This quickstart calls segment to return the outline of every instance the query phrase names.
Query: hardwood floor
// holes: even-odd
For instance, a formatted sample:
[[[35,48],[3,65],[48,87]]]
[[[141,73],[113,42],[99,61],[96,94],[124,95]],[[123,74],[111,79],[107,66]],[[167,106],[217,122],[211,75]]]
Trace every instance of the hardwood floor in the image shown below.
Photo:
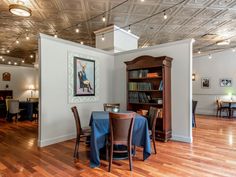
[[[142,159],[142,148],[137,148],[137,155],[133,159],[133,172],[129,172],[128,160],[114,161],[111,174],[107,172],[108,166],[108,162],[102,160],[100,168],[91,169],[89,166],[89,148],[83,144],[80,153],[80,159],[74,164],[73,157],[74,140],[72,140],[42,148],[37,148],[37,124],[34,122],[29,122],[7,123],[0,120],[0,176],[5,176],[9,177],[14,176],[54,176],[58,177],[75,176],[98,176],[139,176],[168,176],[198,176],[236,176],[236,119],[220,119],[215,117],[197,116],[197,127],[193,131],[194,142],[191,144],[170,141],[166,143],[157,142],[157,155],[152,154],[150,158],[143,162]]]

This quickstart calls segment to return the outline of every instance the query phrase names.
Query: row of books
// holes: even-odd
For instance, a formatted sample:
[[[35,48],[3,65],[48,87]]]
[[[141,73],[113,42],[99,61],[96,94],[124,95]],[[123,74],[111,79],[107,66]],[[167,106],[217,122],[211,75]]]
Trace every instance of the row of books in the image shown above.
[[[161,108],[159,109],[157,109],[158,118],[163,118],[163,109]]]
[[[148,95],[145,93],[136,92],[132,92],[128,94],[129,103],[149,103],[151,99],[150,95]]]
[[[158,90],[162,91],[163,89],[163,81],[161,79]]]
[[[129,74],[129,78],[140,78],[147,77],[148,71],[149,70],[132,70],[134,71],[130,71]]]
[[[128,87],[128,88],[130,91],[134,91],[139,90],[139,91],[152,90],[153,88],[151,83],[145,82],[137,83],[139,82],[129,82]]]

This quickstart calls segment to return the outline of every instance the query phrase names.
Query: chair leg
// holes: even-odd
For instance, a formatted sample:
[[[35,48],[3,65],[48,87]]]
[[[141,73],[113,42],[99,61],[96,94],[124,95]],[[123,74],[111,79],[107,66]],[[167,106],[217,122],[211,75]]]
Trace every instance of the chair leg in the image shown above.
[[[216,117],[218,117],[219,110],[217,108]]]
[[[113,158],[113,144],[111,144],[110,147],[110,151],[109,164],[109,171],[108,169],[109,173],[111,171],[111,167]]]
[[[132,152],[131,145],[128,145],[128,153],[129,163],[130,171],[132,171]]]
[[[152,133],[152,138],[154,150],[155,155],[156,154],[156,150],[155,139],[155,133],[156,132]]]
[[[221,116],[221,109],[220,111],[220,118]]]
[[[79,149],[79,146],[80,138],[76,138],[76,142],[74,152],[74,158],[78,159],[79,157],[79,151],[78,153]]]

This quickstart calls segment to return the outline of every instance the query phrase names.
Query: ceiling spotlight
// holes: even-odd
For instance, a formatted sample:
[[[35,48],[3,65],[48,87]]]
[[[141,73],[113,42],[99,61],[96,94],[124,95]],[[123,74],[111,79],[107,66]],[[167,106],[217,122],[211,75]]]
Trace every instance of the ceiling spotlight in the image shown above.
[[[0,56],[0,60],[1,59],[4,57]]]
[[[209,59],[212,59],[212,55],[210,53],[208,56]]]
[[[10,50],[6,50],[7,53],[10,53]]]
[[[54,38],[58,38],[57,33],[56,35],[55,33]]]
[[[14,62],[14,65],[17,65],[17,62]]]
[[[164,11],[164,16],[162,17],[166,20],[168,17],[166,13]]]
[[[16,43],[19,44],[19,40],[16,40]]]
[[[201,51],[199,49],[198,54],[201,54]]]
[[[1,59],[4,63],[5,59],[4,58]]]
[[[102,19],[103,22],[107,21],[106,20],[105,16],[103,16]]]
[[[139,1],[144,2],[146,0],[141,0]]]
[[[104,34],[102,34],[102,38],[101,38],[103,42],[105,39]]]
[[[79,33],[79,29],[77,27],[75,31],[77,33]]]
[[[131,33],[131,28],[129,24],[129,27],[128,32]]]
[[[26,36],[26,40],[29,40],[30,39],[28,35]]]
[[[33,58],[34,57],[32,53],[30,56],[30,58]]]
[[[18,1],[18,3],[16,4],[10,4],[9,7],[9,11],[13,14],[18,16],[27,17],[31,16],[32,14],[32,13],[31,9],[25,6],[23,1]]]
[[[79,43],[83,45],[85,43],[82,41]]]
[[[235,52],[236,51],[235,47],[233,50],[232,48],[232,52]]]
[[[9,61],[8,63],[10,66],[11,62],[11,61]]]
[[[22,64],[23,63],[26,61],[22,60]]]

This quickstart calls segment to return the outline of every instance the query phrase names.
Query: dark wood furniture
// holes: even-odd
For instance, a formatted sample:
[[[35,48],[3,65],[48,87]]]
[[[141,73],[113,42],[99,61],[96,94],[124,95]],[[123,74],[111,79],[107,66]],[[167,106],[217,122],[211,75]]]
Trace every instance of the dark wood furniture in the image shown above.
[[[155,139],[156,123],[158,116],[158,109],[156,107],[152,107],[152,105],[149,110],[149,116],[148,114],[149,122],[149,130],[150,128],[149,135],[151,136],[153,144],[154,150],[155,155],[156,153],[156,148]]]
[[[194,101],[193,99],[192,104],[192,115],[193,123],[193,127],[197,128],[196,127],[196,123],[195,114],[197,105],[197,101]]]
[[[0,90],[0,99],[1,97],[4,101],[6,98],[10,99],[8,98],[13,98],[13,91],[11,90]]]
[[[127,109],[131,110],[136,112],[142,110],[149,110],[150,106],[154,106],[160,109],[161,111],[157,120],[156,127],[155,136],[157,140],[161,140],[165,142],[170,139],[172,135],[171,122],[171,66],[172,58],[165,56],[159,57],[145,56],[141,56],[131,61],[125,62],[127,66]]]
[[[120,108],[120,103],[105,103],[104,105],[103,103],[104,109],[104,111],[108,111],[119,112]]]
[[[225,104],[229,104],[227,105],[229,106],[224,108],[228,108],[228,117],[230,118],[232,115],[232,104],[236,104],[236,101],[228,100],[229,101],[225,100],[221,100],[223,101],[220,101],[221,105]],[[223,109],[223,106],[222,107]]]
[[[77,159],[78,159],[79,155],[79,143],[82,142],[88,142],[88,140],[91,134],[91,130],[90,128],[86,128],[82,129],[80,121],[80,118],[78,113],[77,108],[76,106],[72,107],[71,109],[73,113],[76,125],[76,142],[74,152],[74,158]]]
[[[113,152],[118,153],[123,153],[128,151],[128,154],[130,171],[132,171],[132,144],[131,146],[132,140],[132,135],[134,122],[135,114],[134,112],[130,113],[125,113],[127,114],[121,113],[114,113],[110,112],[109,115],[109,124],[110,130],[109,141],[108,145],[110,146],[109,165],[109,169],[108,170],[110,173],[113,157]],[[113,146],[115,145],[123,145],[127,146],[127,150],[113,150]]]

